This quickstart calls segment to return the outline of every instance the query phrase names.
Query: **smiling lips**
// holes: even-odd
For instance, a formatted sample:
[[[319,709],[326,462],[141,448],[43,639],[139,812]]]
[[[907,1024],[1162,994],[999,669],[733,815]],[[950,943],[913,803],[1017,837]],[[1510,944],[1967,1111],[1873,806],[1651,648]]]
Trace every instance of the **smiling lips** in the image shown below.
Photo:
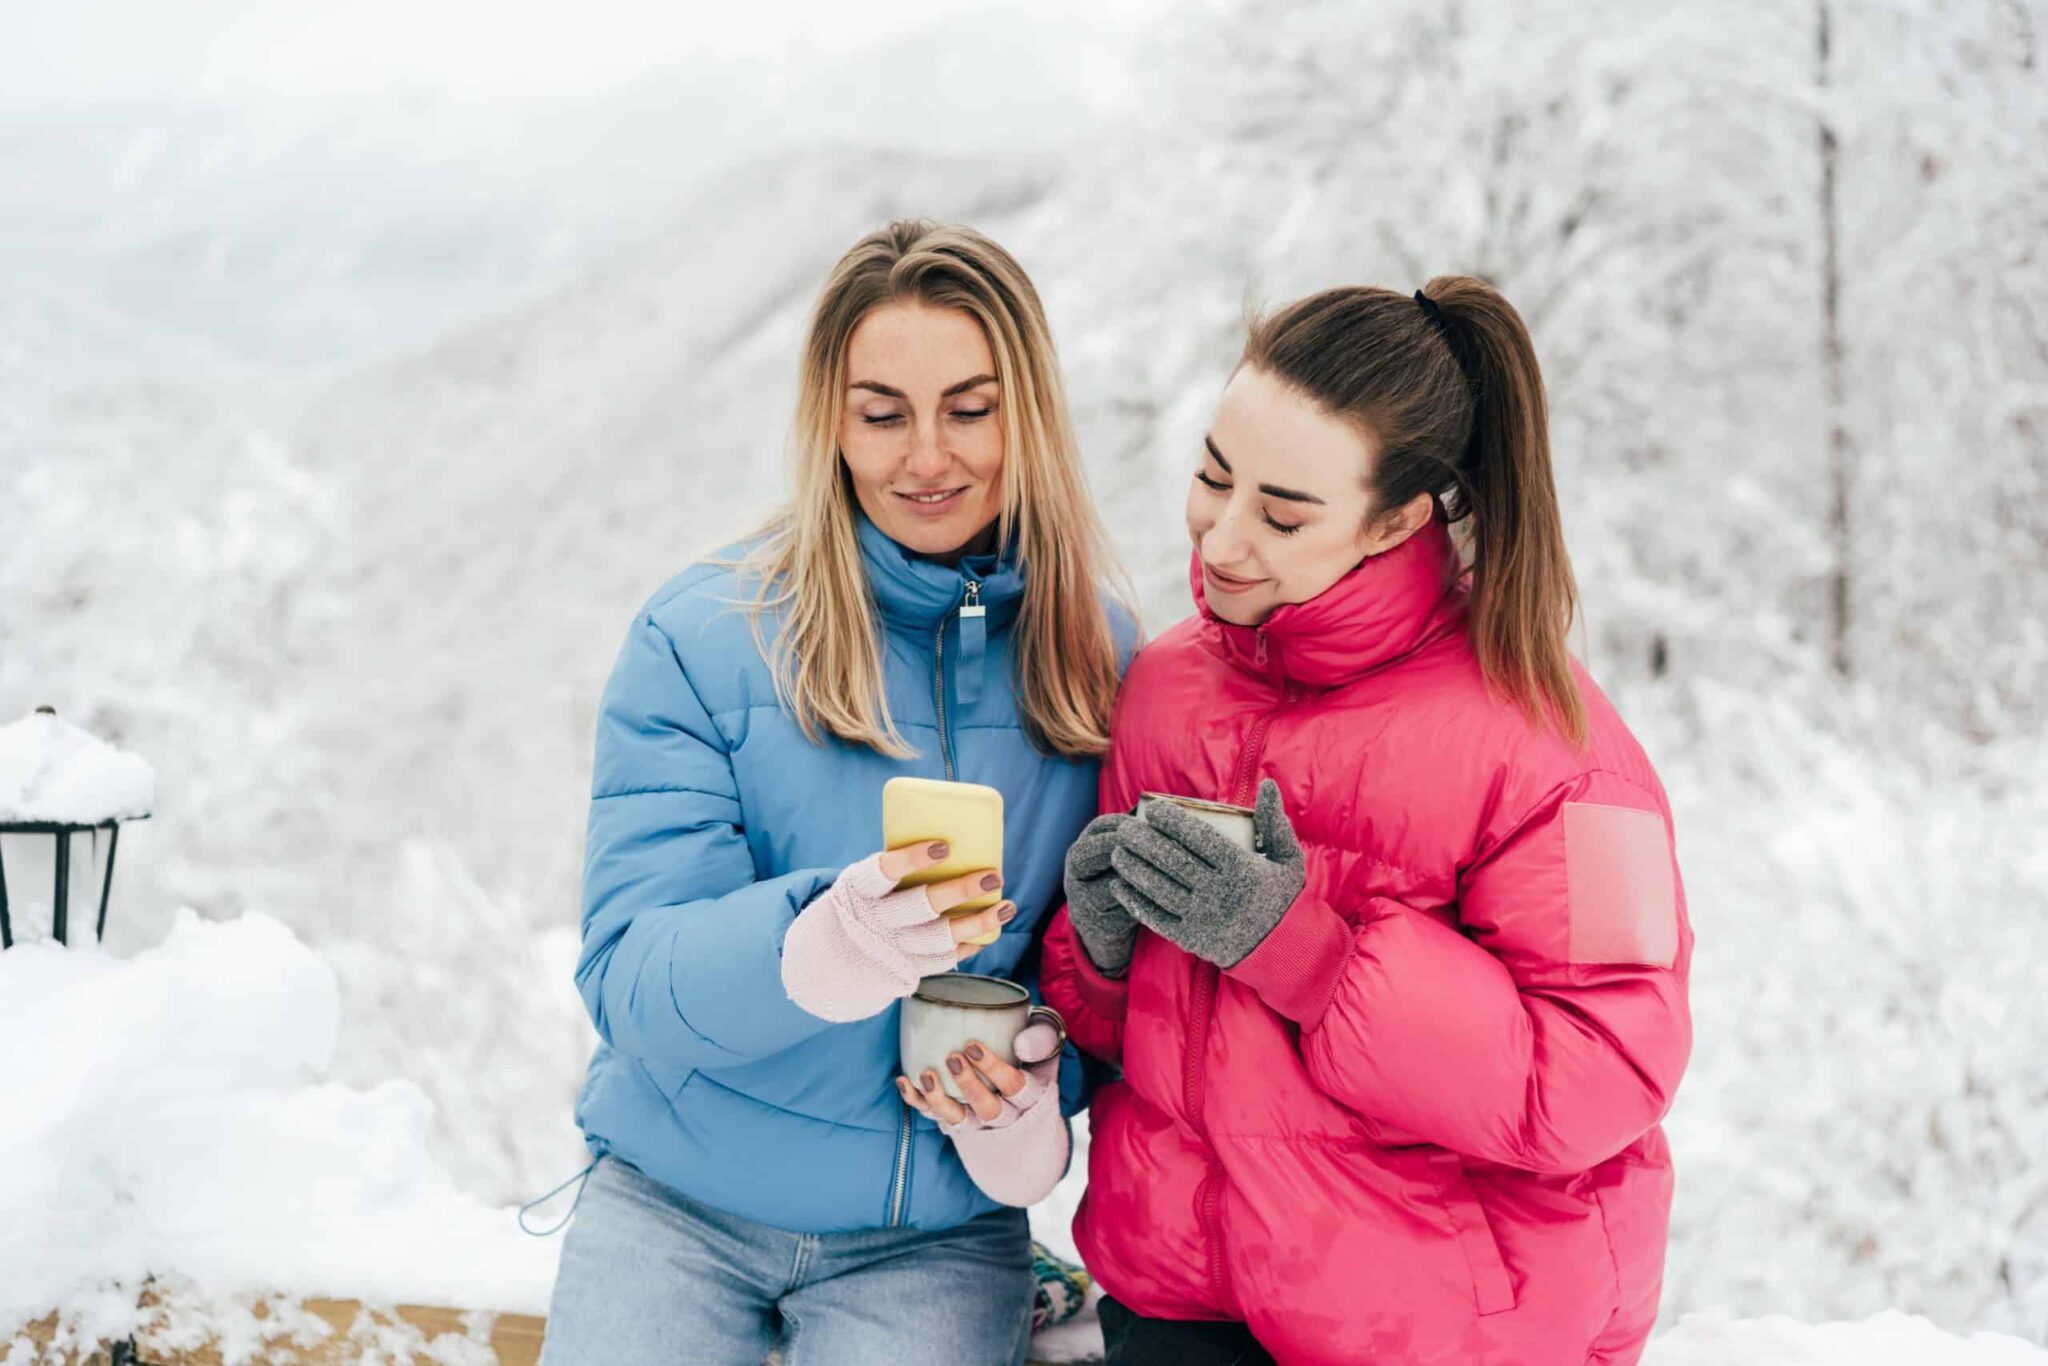
[[[1204,561],[1203,566],[1205,580],[1210,587],[1225,593],[1239,593],[1244,592],[1258,585],[1264,580],[1236,578],[1222,573]]]
[[[896,496],[916,515],[934,517],[950,511],[955,507],[966,490],[965,485],[949,489],[922,491],[897,491]]]

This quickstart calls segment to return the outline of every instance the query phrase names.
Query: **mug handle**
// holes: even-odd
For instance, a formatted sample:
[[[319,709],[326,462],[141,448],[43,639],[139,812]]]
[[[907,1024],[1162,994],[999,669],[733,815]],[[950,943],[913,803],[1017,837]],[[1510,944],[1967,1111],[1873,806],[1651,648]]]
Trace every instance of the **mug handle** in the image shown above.
[[[1066,1025],[1062,1016],[1055,1008],[1040,1004],[1034,1004],[1027,1013],[1027,1028],[1042,1021],[1051,1024],[1057,1033],[1060,1049],[1063,1050],[1069,1039]]]

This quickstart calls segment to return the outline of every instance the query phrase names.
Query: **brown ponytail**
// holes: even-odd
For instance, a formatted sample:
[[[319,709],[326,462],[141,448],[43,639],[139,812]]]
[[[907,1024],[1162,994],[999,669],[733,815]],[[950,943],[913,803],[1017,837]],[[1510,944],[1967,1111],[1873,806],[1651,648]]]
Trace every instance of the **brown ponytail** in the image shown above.
[[[1369,481],[1375,511],[1396,510],[1426,492],[1452,523],[1470,518],[1472,586],[1468,627],[1486,680],[1541,724],[1549,723],[1578,746],[1587,739],[1586,713],[1572,674],[1565,640],[1578,601],[1551,474],[1545,395],[1533,345],[1519,314],[1497,290],[1472,276],[1438,276],[1414,297],[1378,288],[1346,287],[1310,295],[1253,324],[1243,359],[1293,385],[1324,408],[1364,425],[1378,449]]]

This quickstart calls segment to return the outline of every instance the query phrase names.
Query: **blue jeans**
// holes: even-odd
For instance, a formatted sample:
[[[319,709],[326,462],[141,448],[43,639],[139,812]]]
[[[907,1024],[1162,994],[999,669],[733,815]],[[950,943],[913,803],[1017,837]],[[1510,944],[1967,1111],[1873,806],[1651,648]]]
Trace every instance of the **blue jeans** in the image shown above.
[[[690,1200],[609,1154],[591,1172],[563,1246],[540,1366],[756,1366],[779,1342],[783,1366],[964,1366],[1017,1366],[1026,1360],[1034,1286],[1025,1211],[1001,1209],[943,1231],[885,1229],[839,1234],[798,1234],[743,1220]]]

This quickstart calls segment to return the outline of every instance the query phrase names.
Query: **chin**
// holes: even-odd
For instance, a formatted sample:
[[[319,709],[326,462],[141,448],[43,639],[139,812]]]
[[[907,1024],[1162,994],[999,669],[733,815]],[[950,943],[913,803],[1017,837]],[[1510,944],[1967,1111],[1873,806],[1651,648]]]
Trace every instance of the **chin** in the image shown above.
[[[949,554],[971,541],[994,514],[984,517],[977,511],[973,513],[957,512],[938,521],[929,521],[899,512],[879,525],[897,543],[918,554],[931,555]]]
[[[1249,626],[1258,625],[1270,612],[1272,604],[1263,602],[1255,604],[1245,602],[1238,598],[1221,598],[1208,592],[1206,587],[1203,591],[1204,600],[1210,610],[1218,619],[1230,624]]]
[[[892,539],[910,551],[925,555],[940,555],[948,553],[971,538],[972,532],[955,532],[945,528],[912,522],[908,525],[888,526],[884,528]]]

